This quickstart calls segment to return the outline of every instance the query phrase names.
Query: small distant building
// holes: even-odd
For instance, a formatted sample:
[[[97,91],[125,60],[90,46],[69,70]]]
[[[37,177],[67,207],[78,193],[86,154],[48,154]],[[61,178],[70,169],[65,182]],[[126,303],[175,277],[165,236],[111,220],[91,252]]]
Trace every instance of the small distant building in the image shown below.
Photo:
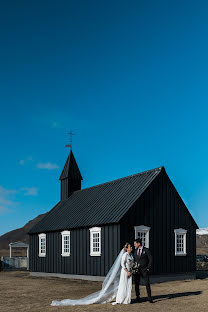
[[[12,249],[15,248],[19,248],[23,249],[21,248],[26,248],[27,256],[28,259],[29,255],[29,244],[24,243],[24,242],[19,241],[17,242],[11,243],[9,244],[10,252],[10,258],[12,258]]]
[[[71,150],[60,177],[61,185],[61,200],[47,213],[45,217],[30,230],[30,273],[36,275],[49,273],[53,275],[66,276],[87,279],[102,280],[110,268],[125,242],[133,243],[135,238],[140,237],[144,246],[150,248],[153,258],[152,276],[168,277],[175,276],[179,278],[195,277],[196,263],[196,230],[198,226],[169,178],[164,167],[157,168],[105,183],[84,189],[81,189],[82,176]]]
[[[1,266],[3,270],[18,269],[29,269],[29,244],[23,243],[25,242],[17,241],[19,242],[10,243],[9,245],[10,251],[10,255],[9,257],[5,256],[1,256]],[[14,254],[12,252],[14,248],[21,249],[21,250],[25,248],[26,250],[27,255],[26,257],[22,256],[14,256]]]

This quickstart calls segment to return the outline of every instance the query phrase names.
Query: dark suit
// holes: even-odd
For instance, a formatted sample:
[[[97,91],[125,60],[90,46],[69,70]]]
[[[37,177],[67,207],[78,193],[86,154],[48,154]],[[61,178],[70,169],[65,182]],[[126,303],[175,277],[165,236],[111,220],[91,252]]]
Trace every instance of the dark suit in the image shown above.
[[[149,277],[148,273],[152,265],[152,257],[150,252],[148,248],[144,247],[143,248],[140,258],[137,254],[138,249],[135,249],[134,254],[134,261],[138,263],[140,265],[139,268],[139,272],[134,275],[135,285],[135,290],[137,298],[140,298],[140,291],[139,289],[141,276],[143,279],[146,287],[148,298],[150,301],[151,299],[151,291]]]

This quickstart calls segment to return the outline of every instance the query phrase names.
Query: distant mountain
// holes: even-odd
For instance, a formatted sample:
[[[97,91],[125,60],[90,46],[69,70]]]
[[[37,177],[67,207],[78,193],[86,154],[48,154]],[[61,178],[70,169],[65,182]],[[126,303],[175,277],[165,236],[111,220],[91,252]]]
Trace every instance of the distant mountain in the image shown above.
[[[22,242],[29,243],[29,235],[27,234],[29,230],[43,218],[46,214],[42,214],[31,220],[22,227],[18,229],[14,230],[11,231],[1,236],[0,237],[0,256],[8,256],[9,254],[9,243],[14,242],[20,241]]]
[[[208,228],[200,228],[202,229],[197,229],[196,234],[199,235],[208,235]]]
[[[21,228],[11,231],[1,236],[0,237],[0,256],[8,256],[9,254],[9,243],[14,242],[20,241],[22,242],[29,243],[29,235],[27,234],[31,228],[41,220],[46,214],[47,213],[39,215],[37,217],[27,223]],[[196,244],[197,254],[204,254],[208,255],[208,228],[202,228],[197,230],[196,234]],[[23,253],[22,251],[22,255],[26,253],[25,249]],[[15,256],[15,251],[14,254]]]
[[[208,228],[201,228],[196,231],[196,240],[197,254],[203,254],[201,255],[205,254],[208,255]]]

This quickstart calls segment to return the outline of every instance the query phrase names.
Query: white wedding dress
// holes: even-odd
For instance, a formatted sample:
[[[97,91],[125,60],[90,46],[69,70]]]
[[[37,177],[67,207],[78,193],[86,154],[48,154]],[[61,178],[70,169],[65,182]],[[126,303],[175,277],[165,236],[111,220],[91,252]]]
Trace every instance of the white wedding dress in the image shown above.
[[[126,268],[129,272],[131,269],[131,268],[134,259],[132,255],[127,252],[125,252],[122,257],[121,262],[121,267],[122,267],[121,271],[120,278],[117,295],[116,298],[116,302],[112,304],[130,304],[131,302],[132,281],[132,275],[130,276],[128,276],[126,271],[125,270]]]
[[[124,249],[122,249],[111,268],[105,278],[103,282],[101,290],[86,297],[79,299],[65,299],[60,301],[56,300],[52,301],[51,306],[68,306],[83,305],[96,304],[102,304],[112,302],[115,298],[118,299],[119,303],[130,303],[132,282],[132,277],[126,278],[127,274],[121,266],[125,265],[129,269],[130,261],[125,252]],[[124,272],[126,275],[125,277]]]

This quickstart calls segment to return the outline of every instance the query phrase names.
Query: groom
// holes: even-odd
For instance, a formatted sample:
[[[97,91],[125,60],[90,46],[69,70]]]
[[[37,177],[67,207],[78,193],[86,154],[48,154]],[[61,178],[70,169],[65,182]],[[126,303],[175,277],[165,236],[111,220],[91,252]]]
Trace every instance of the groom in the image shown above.
[[[150,252],[149,249],[142,246],[142,240],[138,238],[134,242],[135,251],[134,252],[134,259],[139,265],[139,270],[138,272],[134,274],[135,285],[135,289],[137,300],[137,302],[140,302],[140,292],[139,287],[140,283],[140,279],[142,276],[146,287],[148,298],[149,303],[153,303],[151,292],[150,283],[148,274],[152,264],[152,257]]]

